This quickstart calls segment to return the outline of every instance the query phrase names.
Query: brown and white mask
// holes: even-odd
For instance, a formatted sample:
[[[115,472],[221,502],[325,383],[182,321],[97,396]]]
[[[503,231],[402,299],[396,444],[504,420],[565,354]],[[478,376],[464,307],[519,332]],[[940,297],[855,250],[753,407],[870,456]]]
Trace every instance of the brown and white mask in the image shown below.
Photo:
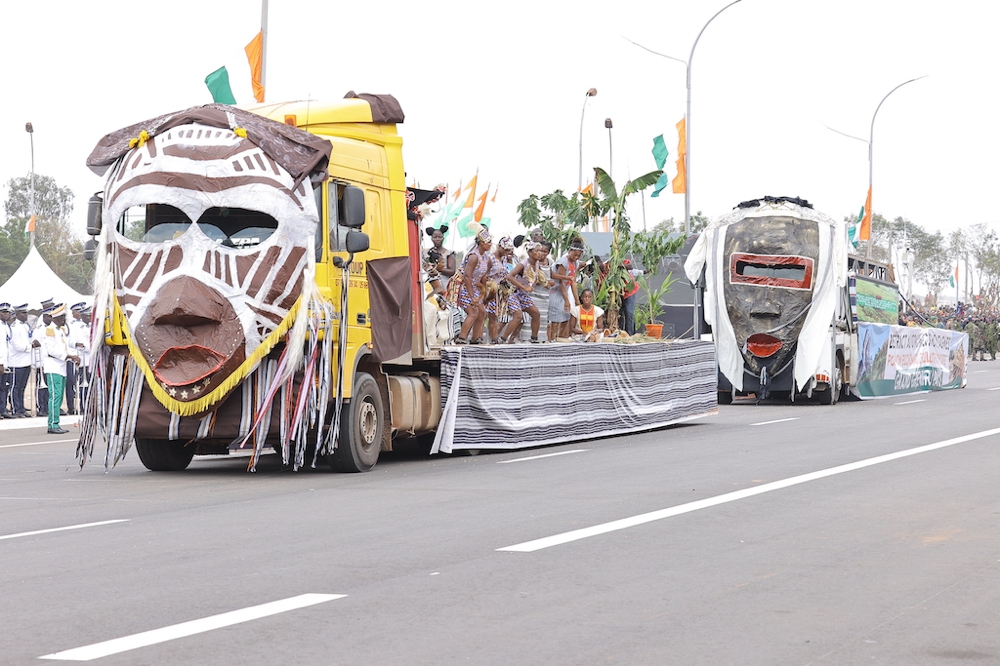
[[[148,383],[158,385],[171,399],[186,403],[212,396],[207,405],[218,401],[276,344],[294,319],[293,309],[313,271],[312,251],[319,216],[308,178],[296,185],[292,176],[251,141],[229,130],[194,123],[171,128],[137,145],[116,164],[106,183],[103,219],[119,221],[126,212],[146,215],[142,240],[132,240],[110,225],[105,225],[116,298],[126,318],[132,352],[141,356]]]

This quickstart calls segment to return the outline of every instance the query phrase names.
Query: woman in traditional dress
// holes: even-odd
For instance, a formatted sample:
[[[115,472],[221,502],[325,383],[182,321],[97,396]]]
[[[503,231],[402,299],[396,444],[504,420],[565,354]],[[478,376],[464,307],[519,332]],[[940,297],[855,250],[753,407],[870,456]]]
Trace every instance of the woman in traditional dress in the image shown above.
[[[545,278],[538,266],[539,256],[544,253],[546,249],[541,243],[528,243],[528,257],[513,267],[507,277],[507,281],[513,284],[516,289],[509,297],[509,308],[512,313],[517,312],[517,314],[504,329],[501,335],[502,339],[508,342],[513,342],[520,330],[523,322],[523,313],[527,313],[531,318],[531,342],[537,343],[540,324],[540,312],[530,294],[534,291],[536,285],[544,285]]]
[[[556,285],[550,289],[548,314],[549,328],[548,337],[550,341],[569,337],[570,308],[579,302],[577,290],[577,273],[582,264],[580,259],[585,248],[582,239],[577,238],[572,241],[566,254],[556,261],[551,273],[551,279],[557,281]]]
[[[475,236],[476,247],[468,253],[463,263],[461,274],[462,282],[456,304],[466,312],[466,318],[462,325],[459,336],[455,340],[455,344],[478,344],[482,342],[486,311],[484,302],[487,290],[486,279],[492,266],[492,257],[490,251],[492,244],[492,237],[487,228],[483,227]],[[469,338],[470,329],[474,338],[470,342]]]
[[[487,297],[486,311],[488,324],[487,328],[491,342],[499,342],[501,324],[507,324],[515,315],[519,317],[520,307],[516,302],[511,309],[510,296],[514,290],[514,286],[505,279],[513,267],[510,261],[513,255],[514,247],[512,239],[505,236],[498,241],[497,246],[492,258],[493,262],[491,270],[487,280],[487,284],[492,292],[492,296]]]

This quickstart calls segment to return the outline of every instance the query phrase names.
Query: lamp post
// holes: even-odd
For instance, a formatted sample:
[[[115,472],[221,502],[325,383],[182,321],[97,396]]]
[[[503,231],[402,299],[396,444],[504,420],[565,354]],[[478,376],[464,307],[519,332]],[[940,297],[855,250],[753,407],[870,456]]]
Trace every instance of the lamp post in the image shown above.
[[[606,118],[604,122],[604,126],[608,129],[609,143],[609,175],[613,179],[613,160],[612,131],[613,124],[611,118]]]
[[[26,122],[25,128],[26,132],[29,133],[31,150],[30,192],[30,208],[29,215],[32,216],[36,215],[35,208],[34,165],[33,134],[33,126],[31,122]],[[32,226],[29,237],[30,247],[34,246],[35,234]]]
[[[684,157],[685,163],[685,233],[690,234],[690,202],[691,180],[691,81],[691,67],[695,49],[703,33],[710,23],[721,13],[742,0],[733,0],[714,14],[701,28],[692,46],[688,60],[681,59],[652,50],[631,40],[626,40],[655,55],[679,62],[686,66],[686,87],[687,97],[686,101],[685,132],[684,140],[686,153]]]
[[[597,92],[596,88],[591,88],[585,93],[585,97],[581,114],[579,145],[579,158],[578,181],[578,190],[582,190],[582,153],[583,131],[583,125],[587,101],[592,97],[596,96]]]
[[[865,139],[848,134],[827,126],[828,129],[842,135],[868,144],[869,176],[869,192],[872,192],[873,180],[873,148],[874,126],[877,115],[882,105],[891,94],[906,84],[928,77],[928,74],[911,79],[907,80],[899,84],[889,91],[881,100],[876,108],[871,121],[869,139]],[[869,264],[871,257],[871,249],[872,243],[869,229],[869,238],[866,242],[866,247],[865,270],[869,272]],[[871,207],[867,212],[873,215],[873,203],[869,202]]]

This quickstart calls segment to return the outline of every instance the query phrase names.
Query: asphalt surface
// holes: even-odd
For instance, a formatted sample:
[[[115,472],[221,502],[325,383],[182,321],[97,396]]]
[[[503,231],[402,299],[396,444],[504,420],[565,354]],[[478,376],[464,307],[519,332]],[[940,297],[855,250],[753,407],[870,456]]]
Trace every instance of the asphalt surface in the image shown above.
[[[155,473],[144,470],[134,451],[106,475],[100,459],[78,468],[72,435],[46,435],[44,420],[3,421],[0,431],[0,664],[39,664],[56,657],[102,664],[767,664],[1000,664],[1000,430],[1000,362],[973,362],[967,389],[828,406],[737,401],[712,416],[666,430],[544,448],[475,456],[429,457],[416,448],[386,455],[369,474],[343,475],[320,469],[292,473],[270,456],[250,475],[244,458],[197,458],[185,473]]]

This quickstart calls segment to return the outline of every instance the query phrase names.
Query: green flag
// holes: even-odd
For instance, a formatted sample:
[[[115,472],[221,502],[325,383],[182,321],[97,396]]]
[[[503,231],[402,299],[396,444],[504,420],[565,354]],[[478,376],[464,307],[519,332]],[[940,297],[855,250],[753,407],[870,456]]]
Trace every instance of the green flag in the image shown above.
[[[662,134],[654,138],[652,152],[658,169],[662,170],[666,164],[667,158],[669,153],[664,141],[663,135]]]
[[[455,222],[460,238],[468,238],[475,235],[475,231],[469,228],[470,224],[474,222],[474,217],[472,212]]]
[[[651,194],[651,197],[655,198],[658,197],[662,190],[666,188],[669,182],[669,180],[665,171],[660,177],[655,185],[654,190]]]
[[[236,101],[231,90],[227,69],[223,66],[210,74],[205,79],[205,83],[212,94],[213,100],[216,103],[231,105],[235,105]]]

